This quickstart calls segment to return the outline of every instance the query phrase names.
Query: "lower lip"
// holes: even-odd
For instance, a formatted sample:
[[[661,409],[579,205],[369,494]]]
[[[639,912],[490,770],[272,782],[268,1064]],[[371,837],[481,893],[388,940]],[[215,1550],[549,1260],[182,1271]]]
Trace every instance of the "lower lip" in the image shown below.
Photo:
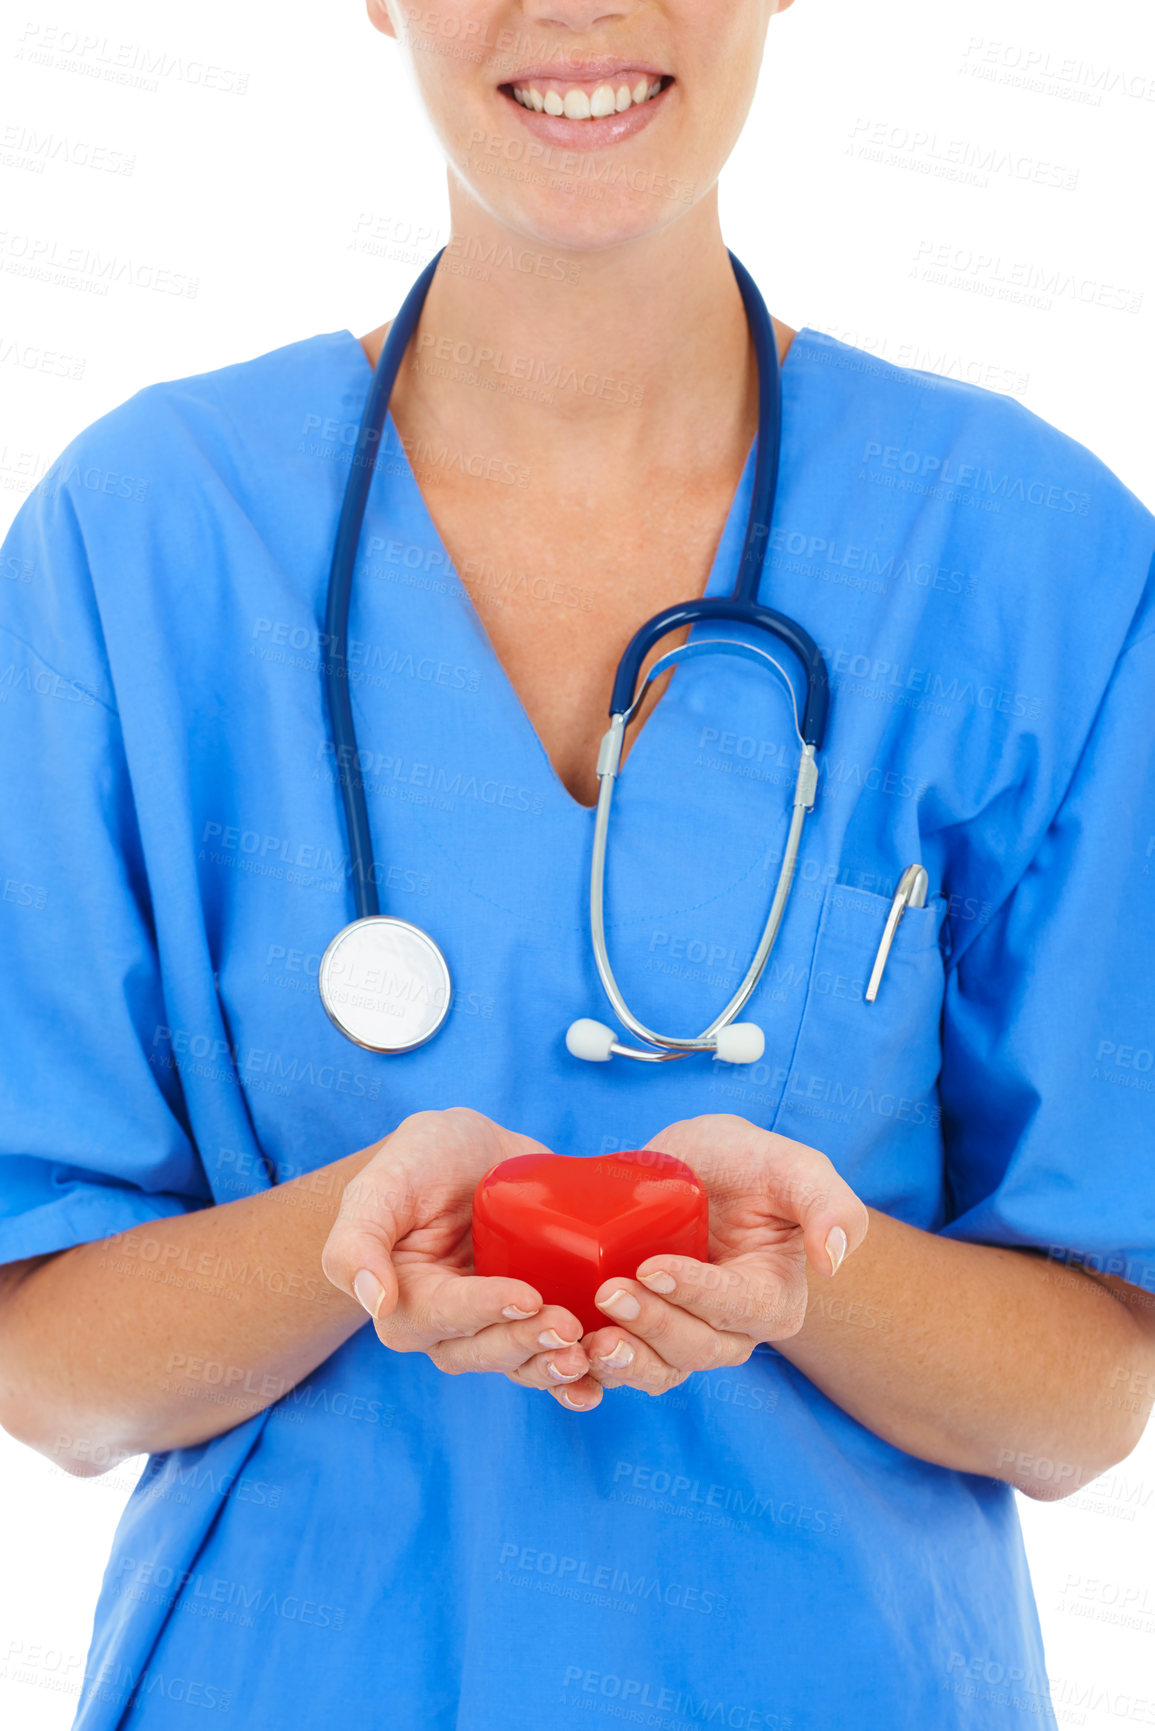
[[[637,134],[650,124],[669,101],[677,85],[671,84],[641,106],[635,105],[621,114],[588,120],[573,120],[563,116],[552,116],[525,108],[512,97],[499,91],[500,98],[533,135],[548,144],[571,151],[592,152],[615,145]]]

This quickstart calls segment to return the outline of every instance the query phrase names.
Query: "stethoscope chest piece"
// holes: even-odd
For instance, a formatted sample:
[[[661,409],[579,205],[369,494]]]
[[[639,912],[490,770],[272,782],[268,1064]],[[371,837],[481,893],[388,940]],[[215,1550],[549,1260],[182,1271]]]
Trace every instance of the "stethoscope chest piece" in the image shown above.
[[[323,1006],[333,1024],[354,1043],[369,1051],[397,1054],[420,1046],[437,1032],[448,1014],[452,993],[450,970],[441,949],[427,933],[407,921],[380,914],[355,920],[335,935],[322,957],[317,981]]]

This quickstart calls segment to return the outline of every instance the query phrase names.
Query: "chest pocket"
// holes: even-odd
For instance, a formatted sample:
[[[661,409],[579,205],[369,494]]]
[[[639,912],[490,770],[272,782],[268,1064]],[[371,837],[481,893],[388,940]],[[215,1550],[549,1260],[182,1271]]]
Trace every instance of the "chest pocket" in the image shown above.
[[[922,1222],[935,1214],[941,1181],[940,1116],[936,1086],[940,1068],[944,967],[939,938],[948,903],[938,896],[924,908],[907,908],[898,925],[874,1003],[866,1002],[866,991],[891,905],[890,897],[833,884],[824,897],[801,1022],[772,1129],[824,1151],[865,1201],[906,1218]]]

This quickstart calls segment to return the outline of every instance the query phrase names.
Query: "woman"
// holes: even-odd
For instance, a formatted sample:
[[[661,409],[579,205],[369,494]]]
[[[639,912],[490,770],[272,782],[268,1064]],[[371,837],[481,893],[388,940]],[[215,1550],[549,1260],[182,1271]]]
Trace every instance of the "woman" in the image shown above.
[[[149,1453],[106,1572],[78,1726],[175,1727],[198,1705],[262,1726],[567,1727],[584,1711],[651,1725],[959,1727],[1054,1723],[1012,1490],[1060,1497],[1127,1455],[1142,1425],[1108,1390],[1155,1369],[1149,1096],[1127,1083],[1149,1024],[1152,935],[1141,880],[1151,821],[1152,516],[1092,455],[1006,397],[863,359],[848,345],[776,324],[784,389],[781,480],[760,593],[820,643],[835,687],[817,802],[773,961],[747,1012],[767,1033],[761,1063],[580,1064],[563,1031],[601,1003],[585,911],[598,747],[615,664],[637,625],[667,604],[731,589],[751,496],[758,390],[746,318],[718,225],[716,179],[751,104],[770,0],[625,0],[611,13],[565,0],[369,0],[371,22],[404,44],[448,160],[454,236],[411,344],[371,491],[352,599],[349,675],[384,906],[433,930],[455,970],[453,1008],[437,1038],[397,1059],[345,1043],[316,1000],[318,957],[353,911],[325,684],[324,593],[349,452],[385,333],[330,332],[208,374],[148,388],[82,433],[21,512],[5,550],[32,573],[10,596],[5,880],[38,892],[7,900],[0,1420],[78,1475]],[[750,663],[709,657],[657,682],[629,734],[607,889],[613,962],[639,1016],[660,1027],[702,1028],[741,978],[778,868],[794,761],[789,703]],[[524,1282],[471,1275],[469,1198],[489,1165],[542,1146],[573,1156],[649,1146],[694,1164],[711,1196],[711,1265],[661,1255],[614,1272],[592,1334]],[[926,866],[931,894],[902,917],[875,1002],[864,995],[896,883],[911,861]]]

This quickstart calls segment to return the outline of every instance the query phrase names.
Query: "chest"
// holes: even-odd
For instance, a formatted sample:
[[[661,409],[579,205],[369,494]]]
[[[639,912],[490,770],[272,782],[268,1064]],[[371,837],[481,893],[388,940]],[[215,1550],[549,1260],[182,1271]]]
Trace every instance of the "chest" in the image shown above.
[[[479,479],[448,480],[436,473],[417,472],[426,506],[501,666],[559,780],[578,803],[592,807],[597,799],[596,761],[614,677],[622,652],[638,628],[661,609],[704,593],[738,480],[737,473],[667,483],[658,478],[629,497],[612,491],[595,500],[575,484],[552,492],[541,485],[509,490]],[[662,675],[647,691],[626,737],[626,758],[673,675]],[[643,676],[657,657],[686,640],[684,627],[655,645],[643,665]]]

